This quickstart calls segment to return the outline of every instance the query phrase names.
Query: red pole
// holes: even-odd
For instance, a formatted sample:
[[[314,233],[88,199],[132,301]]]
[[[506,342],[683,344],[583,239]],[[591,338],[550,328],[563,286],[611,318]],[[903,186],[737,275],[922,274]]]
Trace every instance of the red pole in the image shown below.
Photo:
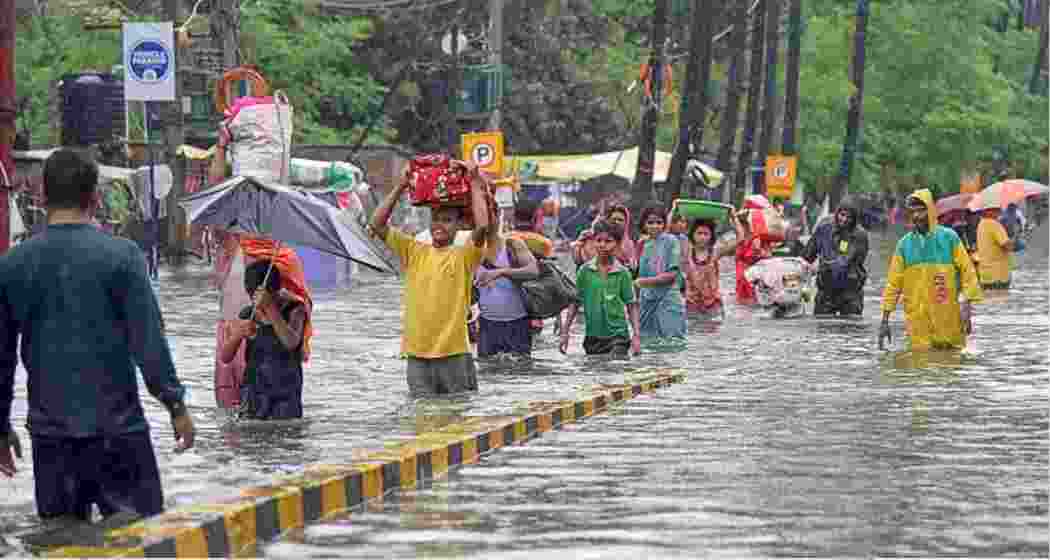
[[[14,60],[16,21],[15,0],[0,0],[0,164],[3,168],[0,174],[0,234],[0,253],[6,252],[9,247],[10,232],[9,207],[9,192],[13,185],[14,165],[11,153],[15,138],[16,94],[14,68]]]

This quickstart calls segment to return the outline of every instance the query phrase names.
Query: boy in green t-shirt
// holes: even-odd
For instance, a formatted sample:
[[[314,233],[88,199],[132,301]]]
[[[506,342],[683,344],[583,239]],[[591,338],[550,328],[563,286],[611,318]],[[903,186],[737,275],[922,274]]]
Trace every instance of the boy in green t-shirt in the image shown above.
[[[570,330],[581,304],[585,313],[585,338],[583,344],[585,352],[590,355],[599,354],[627,355],[629,350],[636,355],[640,353],[639,322],[639,311],[634,292],[633,279],[630,271],[613,256],[622,239],[623,231],[606,222],[600,222],[592,228],[598,256],[580,266],[576,279],[578,303],[570,307],[566,322],[561,332],[560,351],[567,353]],[[629,337],[628,317],[633,335]]]

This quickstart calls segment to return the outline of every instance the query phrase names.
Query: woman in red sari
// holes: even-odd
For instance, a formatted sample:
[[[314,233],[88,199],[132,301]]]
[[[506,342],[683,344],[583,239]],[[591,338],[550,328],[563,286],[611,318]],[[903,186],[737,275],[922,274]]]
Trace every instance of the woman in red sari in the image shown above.
[[[763,242],[751,233],[748,219],[750,211],[746,209],[732,216],[737,235],[737,242],[735,254],[736,258],[736,300],[739,305],[751,305],[757,302],[756,295],[753,287],[745,276],[746,268],[771,255],[771,247]]]

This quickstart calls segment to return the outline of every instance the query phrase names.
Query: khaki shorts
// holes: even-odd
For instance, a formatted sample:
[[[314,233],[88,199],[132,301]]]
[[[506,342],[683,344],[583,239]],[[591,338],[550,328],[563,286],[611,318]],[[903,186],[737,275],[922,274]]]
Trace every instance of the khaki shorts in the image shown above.
[[[460,393],[477,390],[476,368],[472,354],[467,353],[441,358],[427,359],[408,356],[407,361],[406,374],[410,392],[415,397],[433,395],[442,395]]]

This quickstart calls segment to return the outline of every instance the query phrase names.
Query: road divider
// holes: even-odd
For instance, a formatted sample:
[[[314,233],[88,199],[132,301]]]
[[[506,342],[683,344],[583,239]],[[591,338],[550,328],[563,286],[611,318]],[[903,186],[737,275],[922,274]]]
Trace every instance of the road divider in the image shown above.
[[[624,385],[600,385],[584,390],[573,400],[531,402],[526,413],[510,416],[464,417],[462,421],[433,430],[406,441],[398,441],[347,464],[311,464],[293,476],[281,478],[270,485],[243,489],[228,498],[175,508],[127,526],[98,533],[45,551],[47,557],[255,557],[258,545],[269,542],[290,530],[353,509],[401,488],[417,488],[461,465],[476,463],[484,455],[505,446],[522,444],[533,437],[608,409],[611,405],[686,379],[683,370],[661,369],[635,372]]]

